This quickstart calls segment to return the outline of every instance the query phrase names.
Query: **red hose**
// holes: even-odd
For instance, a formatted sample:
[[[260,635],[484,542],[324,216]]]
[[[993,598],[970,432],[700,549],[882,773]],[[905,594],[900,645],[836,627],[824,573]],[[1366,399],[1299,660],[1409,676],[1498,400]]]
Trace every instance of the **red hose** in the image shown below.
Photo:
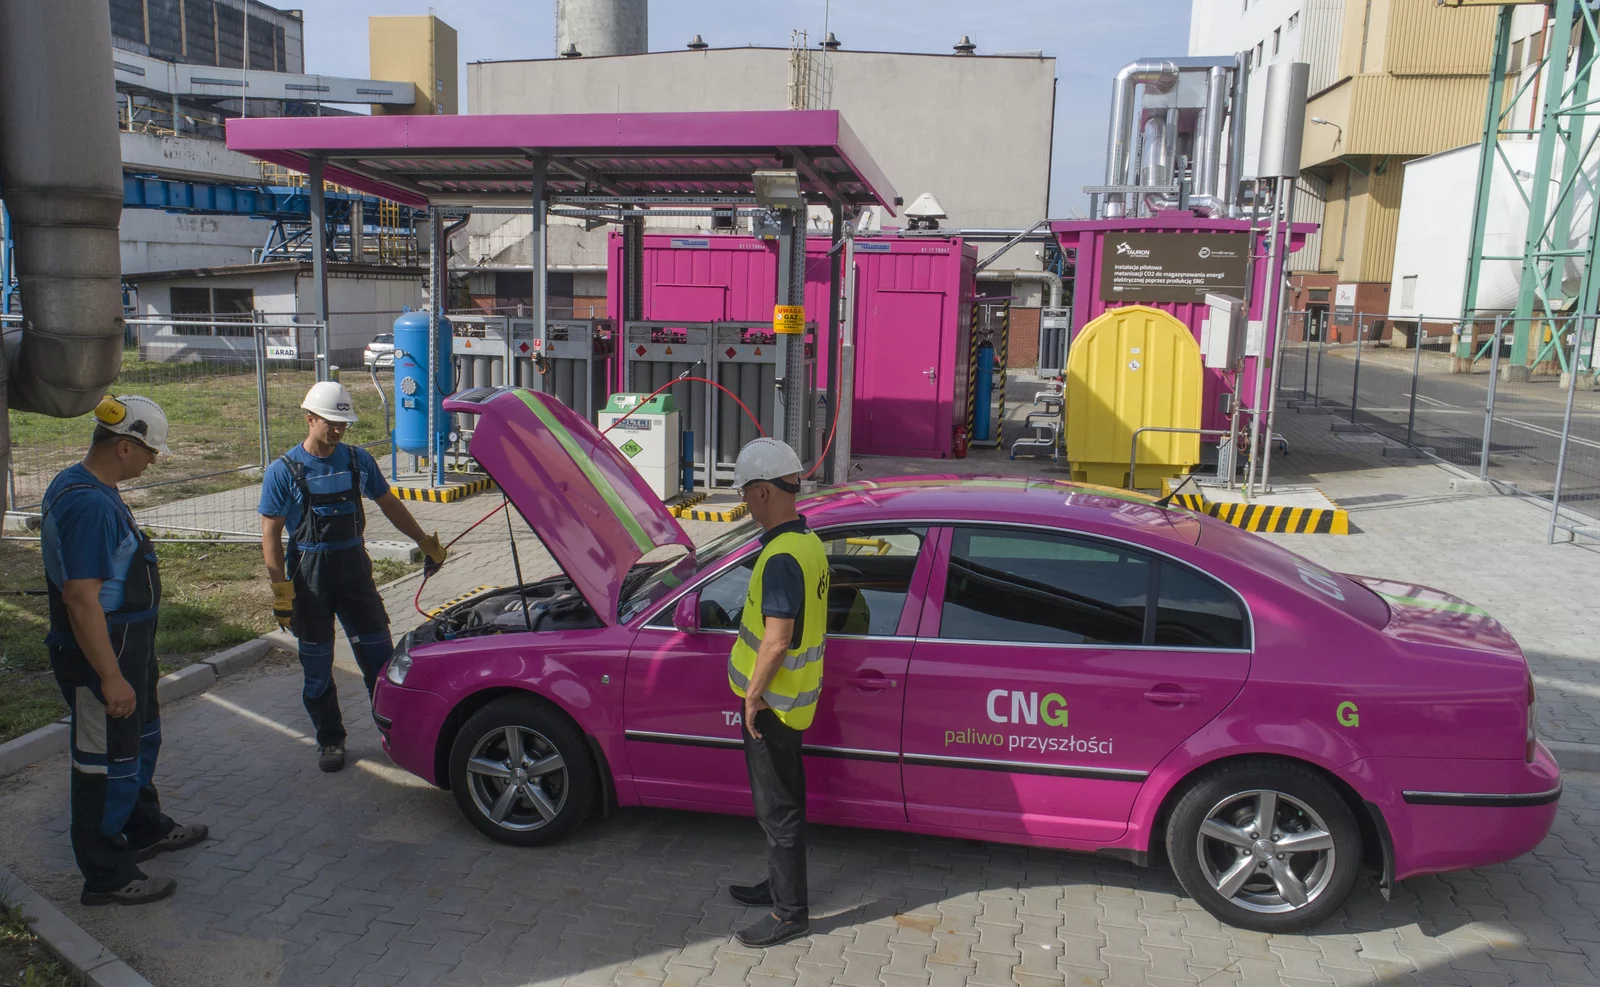
[[[509,500],[503,499],[501,504],[482,517],[445,545],[447,549],[452,546],[464,536],[508,506]],[[420,608],[420,597],[431,575],[425,572],[422,580],[414,597],[413,605],[417,612],[426,618],[431,616]]]

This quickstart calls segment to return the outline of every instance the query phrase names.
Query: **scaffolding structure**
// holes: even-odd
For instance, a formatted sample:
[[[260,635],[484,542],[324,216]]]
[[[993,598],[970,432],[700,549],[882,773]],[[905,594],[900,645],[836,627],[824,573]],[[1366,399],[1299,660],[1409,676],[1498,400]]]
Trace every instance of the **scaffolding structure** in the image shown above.
[[[1600,195],[1584,167],[1600,136],[1600,127],[1586,126],[1598,102],[1590,93],[1600,42],[1600,15],[1588,0],[1445,0],[1450,6],[1499,6],[1497,19],[1459,335],[1456,356],[1469,364],[1484,355],[1494,338],[1474,350],[1473,324],[1494,314],[1479,311],[1478,296],[1485,263],[1518,262],[1521,268],[1508,367],[1512,379],[1528,379],[1530,368],[1552,360],[1569,372],[1568,348],[1554,327],[1573,312],[1592,313],[1600,301],[1600,274],[1592,261],[1600,228]],[[1498,168],[1505,168],[1529,212],[1522,252],[1514,255],[1487,254],[1488,216],[1494,179]],[[1506,84],[1514,8],[1535,3],[1551,8],[1550,37],[1537,67],[1513,93]],[[1536,161],[1531,179],[1524,184],[1503,147],[1504,140],[1536,140]],[[1518,128],[1510,120],[1514,106],[1543,79],[1538,128]],[[1580,195],[1587,192],[1591,200],[1588,228],[1575,238],[1573,226]],[[1583,268],[1576,285],[1566,283],[1564,275],[1569,260]]]

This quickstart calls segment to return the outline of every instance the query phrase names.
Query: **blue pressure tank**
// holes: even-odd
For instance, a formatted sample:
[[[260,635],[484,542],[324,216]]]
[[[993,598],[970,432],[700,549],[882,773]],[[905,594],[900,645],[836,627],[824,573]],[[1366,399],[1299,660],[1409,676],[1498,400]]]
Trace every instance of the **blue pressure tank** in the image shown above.
[[[415,455],[431,455],[428,433],[428,342],[429,313],[424,311],[404,311],[393,324],[396,414],[395,419],[395,443],[400,450]],[[440,437],[449,433],[449,416],[442,409],[443,398],[454,391],[452,326],[447,319],[440,319],[435,358],[440,369],[437,386],[432,395],[435,411],[435,431]]]
[[[993,441],[992,427],[993,409],[993,376],[995,352],[993,346],[986,341],[978,348],[976,377],[974,395],[974,422],[973,441]]]

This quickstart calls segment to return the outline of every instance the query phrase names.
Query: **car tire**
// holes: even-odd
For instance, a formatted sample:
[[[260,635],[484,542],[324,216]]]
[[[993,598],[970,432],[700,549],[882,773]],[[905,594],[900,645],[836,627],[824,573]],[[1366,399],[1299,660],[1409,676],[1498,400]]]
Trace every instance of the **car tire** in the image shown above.
[[[565,714],[548,702],[532,695],[513,695],[496,699],[469,717],[457,734],[450,752],[449,775],[453,794],[466,819],[487,836],[509,845],[536,846],[562,839],[591,814],[598,788],[594,758],[581,731]],[[513,765],[513,737],[522,757]]]
[[[1362,839],[1359,825],[1346,802],[1326,778],[1305,765],[1254,760],[1221,767],[1199,777],[1175,804],[1166,828],[1166,851],[1176,876],[1187,893],[1211,914],[1228,925],[1266,933],[1289,933],[1318,924],[1339,909],[1351,893],[1362,867]],[[1259,827],[1264,807],[1273,819],[1273,833],[1263,833]]]

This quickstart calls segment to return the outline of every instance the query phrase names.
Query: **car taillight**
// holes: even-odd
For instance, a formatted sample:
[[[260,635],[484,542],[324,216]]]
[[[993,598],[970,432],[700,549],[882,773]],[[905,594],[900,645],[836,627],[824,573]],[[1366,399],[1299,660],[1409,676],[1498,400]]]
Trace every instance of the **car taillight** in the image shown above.
[[[1525,761],[1531,764],[1534,759],[1537,745],[1536,722],[1536,691],[1534,681],[1530,673],[1528,680],[1527,703],[1527,722],[1525,752]]]

